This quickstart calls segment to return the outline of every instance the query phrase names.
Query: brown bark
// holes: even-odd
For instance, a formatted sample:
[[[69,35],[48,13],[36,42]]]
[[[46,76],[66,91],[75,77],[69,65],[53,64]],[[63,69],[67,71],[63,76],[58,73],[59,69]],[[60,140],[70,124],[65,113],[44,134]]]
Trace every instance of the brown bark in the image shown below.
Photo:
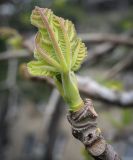
[[[90,99],[87,99],[86,98],[84,107],[80,110],[76,112],[69,112],[67,118],[68,116],[68,121],[69,121],[72,127],[72,133],[75,138],[81,141],[84,145],[89,154],[96,160],[120,160],[120,159],[117,153],[116,153],[111,145],[107,143],[102,134],[100,130],[97,126],[97,118],[98,116],[95,110],[94,109],[92,102]]]

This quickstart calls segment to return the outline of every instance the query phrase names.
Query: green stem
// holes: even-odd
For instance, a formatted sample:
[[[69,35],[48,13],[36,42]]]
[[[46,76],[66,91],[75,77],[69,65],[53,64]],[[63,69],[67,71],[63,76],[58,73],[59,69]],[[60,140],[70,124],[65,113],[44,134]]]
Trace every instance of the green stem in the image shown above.
[[[73,72],[69,72],[67,73],[63,73],[61,74],[62,84],[64,92],[64,98],[66,102],[67,102],[70,107],[71,112],[72,111],[76,111],[80,109],[83,105],[83,101],[80,96],[77,84],[76,78],[74,73]]]
[[[60,93],[63,98],[64,98],[64,91],[62,85],[62,84],[56,76],[55,75],[54,80],[55,84]]]

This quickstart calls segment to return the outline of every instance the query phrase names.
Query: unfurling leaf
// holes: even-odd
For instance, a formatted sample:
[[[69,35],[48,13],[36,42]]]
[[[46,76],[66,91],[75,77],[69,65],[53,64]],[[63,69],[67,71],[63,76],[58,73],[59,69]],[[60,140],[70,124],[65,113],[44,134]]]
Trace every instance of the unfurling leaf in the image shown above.
[[[36,34],[34,56],[36,60],[34,61],[29,62],[27,66],[28,66],[29,73],[34,76],[49,76],[53,78],[56,85],[61,94],[70,107],[70,110],[75,111],[76,111],[83,106],[83,101],[80,96],[74,71],[76,71],[80,66],[83,60],[86,55],[87,50],[84,44],[78,37],[74,26],[72,22],[68,20],[64,20],[64,19],[53,14],[52,10],[45,8],[47,9],[36,7],[35,8],[32,13],[31,18],[31,23],[38,28],[38,33]]]
[[[36,36],[35,43],[35,47],[34,56],[37,61],[42,61],[39,63],[40,62],[29,64],[28,63],[28,68],[30,73],[35,75],[38,76],[46,76],[53,76],[59,73],[65,73],[71,71],[76,71],[80,66],[83,60],[86,55],[86,48],[83,42],[78,38],[76,33],[75,28],[71,21],[67,20],[64,20],[64,19],[53,14],[52,10],[45,8],[47,9],[36,7],[35,8],[32,13],[31,18],[31,22],[34,26],[38,27],[38,32]],[[41,64],[38,68],[40,67],[40,72],[36,72],[37,70],[36,64],[37,66],[37,64]],[[35,63],[35,68],[34,66]]]
[[[55,73],[56,72],[55,68],[52,67],[47,65],[47,64],[44,65],[45,62],[41,61],[32,61],[28,63],[29,72],[34,76],[48,76],[52,77]]]

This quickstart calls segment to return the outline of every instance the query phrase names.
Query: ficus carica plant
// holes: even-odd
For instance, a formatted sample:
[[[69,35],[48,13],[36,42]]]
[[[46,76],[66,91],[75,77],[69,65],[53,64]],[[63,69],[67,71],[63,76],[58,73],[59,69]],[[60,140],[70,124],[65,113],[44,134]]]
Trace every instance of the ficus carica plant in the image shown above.
[[[28,63],[27,65],[29,73],[33,76],[38,76],[40,77],[47,76],[51,77],[54,81],[59,91],[64,99],[67,103],[69,107],[69,111],[67,117],[72,127],[72,133],[74,137],[81,141],[84,145],[87,151],[93,156],[95,160],[120,160],[119,156],[113,149],[105,140],[101,134],[100,130],[97,126],[97,116],[98,116],[93,107],[93,103],[90,99],[82,100],[79,93],[76,77],[74,71],[78,70],[82,62],[86,55],[87,50],[84,44],[78,37],[76,33],[75,28],[72,22],[68,20],[64,20],[64,19],[53,14],[53,13],[50,9],[44,8],[35,7],[32,13],[31,18],[31,23],[38,28],[38,32],[35,38],[35,47],[34,54],[35,60]]]
[[[45,8],[35,7],[36,8],[32,11],[31,18],[31,23],[38,28],[38,31],[35,38],[35,47],[34,54],[35,60],[30,62],[27,64],[29,73],[34,76],[48,76],[54,79],[54,81],[60,93],[69,106],[69,110],[74,111],[74,112],[80,110],[81,108],[84,104],[82,99],[80,96],[77,83],[76,77],[74,71],[78,70],[82,62],[86,55],[87,50],[84,43],[81,40],[77,35],[74,25],[71,21],[67,20],[64,19],[55,15],[54,14],[50,9]]]

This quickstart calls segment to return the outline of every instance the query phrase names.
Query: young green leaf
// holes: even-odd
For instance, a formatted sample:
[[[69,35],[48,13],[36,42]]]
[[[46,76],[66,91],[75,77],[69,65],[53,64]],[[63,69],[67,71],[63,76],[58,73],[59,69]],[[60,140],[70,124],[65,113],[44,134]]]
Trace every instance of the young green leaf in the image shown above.
[[[51,66],[52,65],[54,60],[54,67],[56,67],[59,72],[62,73],[69,72],[70,70],[75,71],[79,68],[83,60],[86,55],[87,50],[85,46],[77,36],[74,25],[73,25],[71,21],[67,20],[65,20],[61,17],[55,16],[51,10],[46,8],[47,9],[36,7],[35,8],[32,13],[31,18],[31,23],[37,27],[38,27],[39,32],[37,34],[35,44],[36,44],[35,57],[36,59],[36,50],[38,53],[38,58],[40,55],[40,57],[45,58],[46,61],[50,62]],[[37,61],[41,59],[37,58]],[[45,54],[41,54],[44,53],[45,51]],[[40,51],[42,50],[43,52]]]
[[[34,56],[36,60],[29,63],[28,64],[28,69],[31,74],[31,75],[38,76],[49,76],[53,78],[58,89],[63,97],[69,105],[71,110],[75,111],[80,108],[83,104],[83,102],[80,96],[75,75],[74,75],[73,71],[76,71],[80,66],[87,53],[87,50],[84,44],[78,37],[74,26],[72,22],[68,20],[64,20],[64,19],[53,14],[51,10],[46,8],[46,9],[38,7],[34,7],[36,8],[32,11],[31,19],[31,23],[38,28],[38,32],[35,39],[35,47]]]

